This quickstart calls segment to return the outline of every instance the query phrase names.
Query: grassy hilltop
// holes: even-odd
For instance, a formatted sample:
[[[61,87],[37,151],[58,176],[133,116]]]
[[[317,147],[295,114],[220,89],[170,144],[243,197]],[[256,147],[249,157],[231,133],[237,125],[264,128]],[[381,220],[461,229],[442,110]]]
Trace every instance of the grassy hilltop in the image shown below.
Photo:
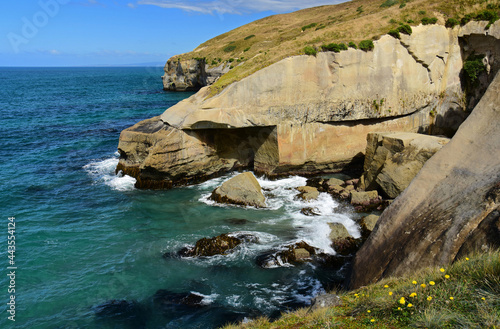
[[[210,67],[218,66],[224,62],[230,63],[233,68],[212,86],[212,95],[221,91],[224,87],[282,59],[290,56],[304,54],[304,48],[308,46],[321,50],[321,45],[333,43],[343,43],[347,45],[351,42],[357,45],[363,40],[374,40],[403,24],[418,25],[424,20],[443,25],[450,17],[459,20],[469,13],[477,13],[487,8],[498,10],[499,0],[354,0],[340,4],[310,8],[287,14],[275,15],[261,19],[230,31],[205,42],[191,52],[172,57],[169,61],[204,58]]]

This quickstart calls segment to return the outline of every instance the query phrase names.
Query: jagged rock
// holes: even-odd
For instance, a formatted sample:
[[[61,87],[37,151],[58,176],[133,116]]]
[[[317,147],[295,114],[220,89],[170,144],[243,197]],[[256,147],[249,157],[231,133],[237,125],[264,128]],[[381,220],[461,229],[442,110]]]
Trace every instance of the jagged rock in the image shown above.
[[[351,198],[351,204],[354,205],[360,205],[367,206],[367,205],[380,203],[381,199],[380,199],[378,194],[377,191],[373,191],[361,192],[352,191],[350,194]]]
[[[351,185],[355,187],[355,188],[357,187],[359,183],[359,179],[352,179],[345,181],[346,186],[347,185]]]
[[[300,186],[302,187],[297,187],[297,189],[300,193],[301,192],[298,196],[299,197],[306,201],[309,201],[315,199],[319,196],[319,192],[316,188],[309,186]]]
[[[338,254],[343,255],[347,255],[351,254],[356,251],[359,247],[361,242],[359,239],[354,239],[348,232],[344,225],[340,223],[327,223],[330,227],[331,231],[329,237],[332,242],[332,247]]]
[[[307,216],[318,216],[320,215],[316,209],[315,208],[307,207],[301,209],[301,213]]]
[[[218,236],[210,238],[203,238],[197,241],[195,245],[191,247],[185,247],[176,254],[181,257],[207,257],[217,255],[224,255],[232,252],[234,248],[244,242],[249,243],[254,243],[258,242],[258,238],[249,234],[222,234]],[[163,257],[169,258],[172,254],[166,253]]]
[[[208,66],[203,59],[192,59],[180,61],[173,58],[168,60],[164,68],[165,73],[162,77],[164,90],[175,91],[196,91],[205,86],[212,84],[221,76],[229,71],[229,66],[224,63],[216,67],[208,68]]]
[[[344,225],[340,223],[328,223],[329,226],[331,231],[329,236],[330,240],[334,241],[338,239],[343,239],[351,236],[348,232]]]
[[[164,289],[160,289],[154,294],[153,299],[154,303],[164,311],[172,311],[176,310],[180,307],[199,308],[204,306],[203,301],[204,297],[198,294],[192,293],[177,293]]]
[[[263,268],[270,268],[277,267],[286,266],[290,264],[299,263],[309,259],[313,256],[319,254],[318,249],[313,247],[309,245],[303,241],[290,245],[284,246],[280,250],[267,252],[258,256],[256,259],[256,264]],[[302,257],[305,256],[305,252],[309,253],[307,257]],[[301,249],[297,255],[296,250]]]
[[[313,299],[312,298],[310,310],[313,311],[322,308],[329,308],[342,305],[342,301],[338,295],[332,294],[325,294],[317,296]]]
[[[498,223],[499,198],[492,197],[500,181],[500,158],[497,153],[500,148],[500,126],[498,122],[498,98],[500,94],[500,76],[498,72],[479,103],[448,144],[427,161],[419,173],[405,190],[382,214],[377,224],[377,228],[356,255],[351,282],[352,287],[360,287],[376,281],[386,276],[398,276],[416,271],[425,267],[448,266],[461,252],[469,252],[476,246],[477,236],[484,236],[483,243],[490,244],[489,248],[497,248],[500,244],[499,240],[486,238],[487,228]]]
[[[307,179],[306,185],[309,186],[316,188],[318,191],[322,191],[323,190],[323,186],[325,182],[326,181],[322,178],[314,177],[315,178],[311,178]]]
[[[450,140],[447,138],[431,136],[413,133],[400,133],[370,133],[367,137],[367,146],[365,162],[364,182],[366,190],[380,189],[384,194],[390,198],[395,198],[408,186],[411,181],[418,173],[426,161],[446,144]]]
[[[266,208],[265,199],[261,187],[254,175],[250,172],[245,172],[234,177],[225,182],[219,187],[212,192],[211,199],[218,202],[238,205],[251,206],[262,208]]]
[[[309,259],[311,255],[305,248],[297,248],[295,249],[294,250],[294,256],[296,261],[302,261],[306,259]]]
[[[325,184],[327,189],[329,190],[333,188],[335,186],[340,186],[344,185],[344,181],[340,179],[334,178],[330,178],[323,184]]]
[[[362,229],[367,231],[372,232],[380,216],[375,215],[371,214],[373,215],[369,215],[362,218],[360,222],[360,225]]]

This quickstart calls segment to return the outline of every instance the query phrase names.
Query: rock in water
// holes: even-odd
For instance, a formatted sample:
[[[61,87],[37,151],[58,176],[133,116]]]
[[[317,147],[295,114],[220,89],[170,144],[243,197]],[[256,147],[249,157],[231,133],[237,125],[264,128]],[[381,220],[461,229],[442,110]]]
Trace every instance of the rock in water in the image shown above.
[[[300,192],[302,192],[297,196],[299,197],[306,201],[314,200],[315,198],[316,200],[319,195],[319,192],[317,188],[309,186],[301,186],[296,189]]]
[[[177,254],[177,256],[184,257],[207,257],[217,255],[224,255],[232,252],[234,248],[244,242],[247,243],[257,243],[258,239],[256,236],[244,233],[237,233],[233,234],[222,234],[218,236],[210,238],[203,238],[197,241],[195,245],[190,247],[186,247],[180,250]],[[169,258],[173,255],[170,253],[166,253],[163,258]]]
[[[487,232],[498,232],[500,198],[496,197],[500,180],[500,158],[497,153],[500,148],[499,102],[500,88],[500,76],[498,72],[483,97],[449,143],[428,160],[419,173],[405,190],[382,214],[375,230],[356,255],[351,280],[352,287],[358,287],[369,284],[387,276],[396,276],[413,272],[424,267],[446,266],[462,254],[472,252],[478,237],[490,248],[498,247],[500,243],[498,239],[491,239]]]
[[[225,182],[219,187],[214,190],[210,198],[216,202],[247,206],[252,206],[260,208],[266,208],[265,199],[261,187],[254,175],[250,172],[245,172],[234,177]]]

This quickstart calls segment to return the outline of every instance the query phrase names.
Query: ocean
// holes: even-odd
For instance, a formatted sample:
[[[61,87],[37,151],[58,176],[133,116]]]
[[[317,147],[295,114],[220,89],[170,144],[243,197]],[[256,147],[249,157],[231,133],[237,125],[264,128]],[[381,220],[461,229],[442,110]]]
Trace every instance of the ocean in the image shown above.
[[[359,230],[353,219],[355,215],[324,193],[314,202],[298,201],[295,188],[306,184],[306,178],[294,176],[277,180],[257,179],[266,191],[268,208],[260,209],[218,205],[208,200],[211,191],[234,173],[196,185],[160,191],[134,189],[134,178],[114,173],[118,160],[117,145],[121,131],[141,120],[159,115],[166,109],[193,93],[163,92],[161,82],[162,68],[0,68],[1,147],[3,154],[0,164],[2,187],[0,194],[3,233],[0,240],[1,293],[0,328],[215,328],[231,321],[245,321],[261,315],[274,317],[284,311],[309,305],[311,299],[342,280],[342,271],[323,269],[311,264],[263,269],[254,261],[259,254],[302,240],[329,253],[335,253],[328,244],[329,222],[342,222],[353,236],[359,236]],[[228,255],[199,258],[162,257],[166,253],[173,253],[205,237],[238,232],[254,235],[259,241],[244,244]],[[196,306],[178,305],[170,301],[186,294],[198,295],[203,301]],[[321,215],[310,217],[299,212],[303,207],[313,207]]]

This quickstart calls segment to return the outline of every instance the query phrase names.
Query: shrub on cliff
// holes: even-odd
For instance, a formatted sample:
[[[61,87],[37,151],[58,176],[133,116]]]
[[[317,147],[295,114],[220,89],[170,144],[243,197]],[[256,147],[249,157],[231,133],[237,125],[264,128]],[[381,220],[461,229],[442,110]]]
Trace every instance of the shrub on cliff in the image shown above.
[[[423,25],[427,25],[436,24],[437,22],[437,18],[433,17],[434,18],[425,17],[421,19],[421,21]]]
[[[445,27],[450,28],[452,28],[460,23],[457,19],[453,18],[449,18],[445,23]]]
[[[304,48],[304,52],[307,56],[308,55],[316,56],[317,52],[317,50],[311,46],[307,46]]]
[[[486,70],[485,64],[483,62],[484,55],[470,55],[466,60],[463,67],[464,72],[466,76],[472,84],[476,82],[480,73]]]
[[[304,31],[310,28],[316,27],[317,23],[313,23],[306,25],[301,28],[302,31]]]
[[[398,32],[408,35],[411,35],[412,33],[412,29],[410,25],[406,24],[399,26],[397,29]]]
[[[346,50],[348,49],[347,45],[343,43],[339,43],[338,45],[340,50]]]
[[[394,29],[393,29],[389,31],[388,34],[397,39],[400,39],[400,34],[398,30]]]
[[[399,1],[397,0],[387,0],[381,4],[380,7],[383,8],[387,8],[392,6],[398,4]]]
[[[362,40],[358,45],[359,49],[363,50],[364,51],[369,51],[374,49],[374,44],[372,40]]]
[[[357,49],[357,45],[353,42],[352,41],[350,42],[349,43],[348,45],[350,48]]]
[[[322,45],[321,47],[322,51],[332,51],[337,53],[340,52],[340,46],[338,44],[334,43],[331,43],[327,45]]]

